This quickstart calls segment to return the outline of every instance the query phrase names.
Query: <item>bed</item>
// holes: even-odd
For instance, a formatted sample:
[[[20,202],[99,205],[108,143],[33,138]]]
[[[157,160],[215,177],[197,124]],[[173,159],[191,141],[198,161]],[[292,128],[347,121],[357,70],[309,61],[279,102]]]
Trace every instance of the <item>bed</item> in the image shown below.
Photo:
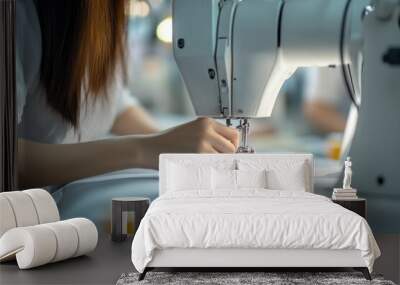
[[[243,271],[247,268],[294,267],[350,267],[361,270],[366,278],[370,280],[374,261],[381,254],[366,220],[360,216],[334,203],[326,197],[313,194],[314,161],[311,154],[212,154],[208,155],[188,154],[162,154],[160,158],[160,172],[159,197],[151,205],[136,233],[132,245],[132,261],[136,269],[141,273],[138,279],[143,279],[147,271],[156,268],[211,267],[236,268]]]

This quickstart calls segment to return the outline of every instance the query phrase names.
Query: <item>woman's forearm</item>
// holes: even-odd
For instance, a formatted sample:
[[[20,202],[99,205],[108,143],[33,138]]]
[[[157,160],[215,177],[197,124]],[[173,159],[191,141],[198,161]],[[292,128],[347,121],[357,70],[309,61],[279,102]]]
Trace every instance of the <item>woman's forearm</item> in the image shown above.
[[[84,143],[72,144],[44,144],[20,139],[18,142],[18,164],[19,188],[36,187],[41,187],[49,185],[57,185],[67,183],[85,177],[92,176],[108,172],[133,167],[140,167],[143,163],[141,162],[139,138],[124,137]]]
[[[239,136],[237,130],[225,126],[210,119],[204,118],[199,119],[165,131],[149,135],[132,135],[84,143],[68,144],[44,144],[21,139],[18,140],[18,163],[19,187],[22,188],[64,184],[82,178],[122,169],[131,168],[157,168],[159,155],[163,153],[233,153],[239,145]]]

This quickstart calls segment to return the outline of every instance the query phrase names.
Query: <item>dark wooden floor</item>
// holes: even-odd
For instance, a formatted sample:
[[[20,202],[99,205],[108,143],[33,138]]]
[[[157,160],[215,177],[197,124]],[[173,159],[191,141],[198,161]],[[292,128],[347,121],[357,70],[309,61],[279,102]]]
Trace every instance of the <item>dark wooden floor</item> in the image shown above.
[[[131,239],[120,243],[115,243],[111,241],[109,236],[105,234],[99,237],[99,242],[96,250],[87,256],[84,256],[27,270],[19,270],[16,262],[0,263],[0,285],[33,284],[115,284],[122,273],[135,271],[130,258],[131,248]]]

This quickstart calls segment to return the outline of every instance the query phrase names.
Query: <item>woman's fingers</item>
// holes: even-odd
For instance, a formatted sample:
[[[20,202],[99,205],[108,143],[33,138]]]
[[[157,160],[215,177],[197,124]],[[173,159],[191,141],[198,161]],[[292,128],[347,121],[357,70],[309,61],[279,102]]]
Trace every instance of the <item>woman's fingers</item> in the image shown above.
[[[165,132],[158,137],[157,142],[159,146],[159,152],[176,152],[209,153],[235,153],[239,143],[238,132],[235,130],[218,123],[212,119],[203,117]]]
[[[235,147],[235,150],[239,145],[239,133],[236,129],[229,127],[226,126],[215,121],[214,122],[214,129],[217,133],[221,135],[230,141]]]
[[[219,152],[220,153],[233,153],[235,152],[237,147],[229,140],[218,133],[216,132],[211,132],[209,135],[209,142],[215,150]]]
[[[216,150],[213,146],[210,145],[208,146],[204,149],[204,153],[212,154],[216,154],[220,152]]]
[[[239,145],[239,135],[236,129],[230,128],[219,123],[211,119],[207,118],[199,118],[198,120],[199,124],[203,127],[204,135],[203,139],[206,146],[210,145],[216,152],[221,153],[234,153]]]

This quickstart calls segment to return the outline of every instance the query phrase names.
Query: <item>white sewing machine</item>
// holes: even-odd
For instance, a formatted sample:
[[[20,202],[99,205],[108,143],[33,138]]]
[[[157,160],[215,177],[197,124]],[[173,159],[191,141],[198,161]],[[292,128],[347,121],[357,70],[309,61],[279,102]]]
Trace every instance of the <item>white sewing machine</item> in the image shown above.
[[[400,96],[400,0],[212,0],[173,0],[173,44],[175,57],[197,115],[227,119],[228,125],[232,119],[238,119],[243,138],[238,152],[253,152],[252,148],[246,144],[250,118],[270,117],[280,88],[298,67],[313,66],[330,66],[342,69],[348,91],[354,103],[349,115],[342,151],[344,157],[350,153],[354,161],[354,183],[369,200],[369,219],[375,231],[400,232],[400,222],[397,226],[389,222],[396,218],[400,219],[400,190],[400,176],[397,165],[400,154]]]

